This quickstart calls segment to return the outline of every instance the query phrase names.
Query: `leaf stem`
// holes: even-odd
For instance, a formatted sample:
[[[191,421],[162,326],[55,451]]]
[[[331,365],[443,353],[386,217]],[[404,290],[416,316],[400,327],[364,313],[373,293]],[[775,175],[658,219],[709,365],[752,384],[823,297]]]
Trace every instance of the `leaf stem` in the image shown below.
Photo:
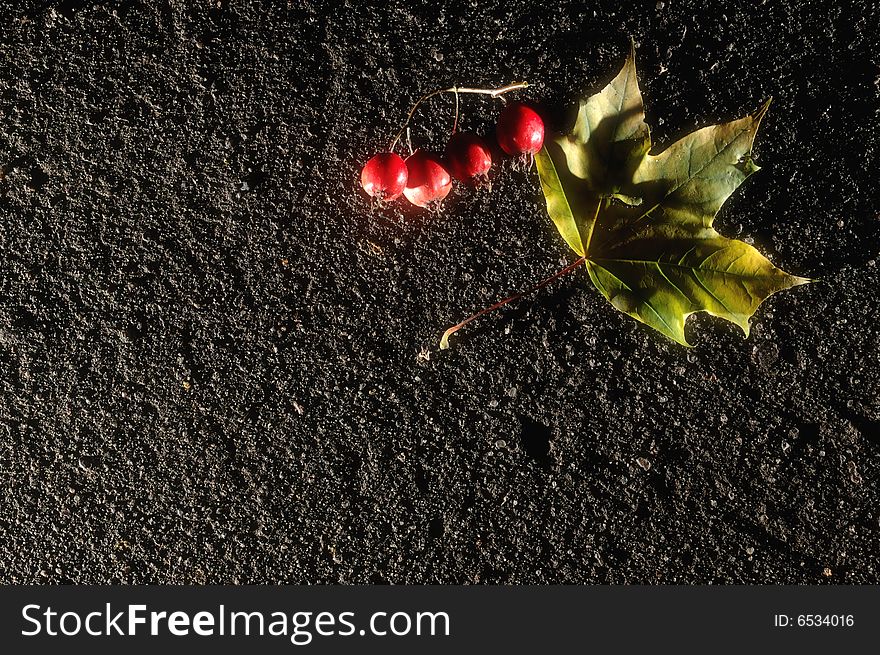
[[[478,318],[507,304],[541,289],[557,279],[571,272],[586,261],[586,254],[561,270],[526,290],[515,294],[488,307],[483,309],[461,322],[445,331],[440,342],[440,349],[449,349],[449,337],[463,327]]]
[[[396,145],[409,123],[418,107],[425,101],[433,97],[442,93],[455,93],[457,98],[459,93],[482,94],[495,98],[499,97],[508,92],[529,87],[528,82],[515,82],[496,89],[490,89],[463,87],[456,86],[448,88],[435,90],[424,95],[412,106],[402,126],[393,139],[388,151],[393,151]]]

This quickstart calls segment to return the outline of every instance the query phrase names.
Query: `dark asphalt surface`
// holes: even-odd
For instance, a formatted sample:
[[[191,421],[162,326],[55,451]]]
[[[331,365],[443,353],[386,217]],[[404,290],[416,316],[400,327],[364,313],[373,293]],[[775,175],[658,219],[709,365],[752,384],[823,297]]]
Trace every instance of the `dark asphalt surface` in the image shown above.
[[[616,3],[338,3],[140,2],[0,2],[0,581],[7,583],[312,583],[876,583],[880,577],[880,364],[878,149],[878,7],[871,1],[851,13],[828,2],[705,3],[670,0],[628,9]],[[415,97],[451,83],[494,86],[526,78],[534,86],[518,97],[538,101],[557,126],[577,95],[599,89],[621,66],[632,35],[655,144],[700,126],[741,116],[774,96],[755,149],[761,167],[723,209],[716,224],[723,234],[751,240],[782,269],[823,281],[774,296],[757,312],[747,341],[735,326],[703,315],[691,318],[688,350],[618,313],[578,273],[459,334],[450,352],[436,350],[441,331],[475,310],[553,273],[572,258],[545,213],[536,174],[499,167],[490,194],[454,191],[442,216],[412,211],[402,203],[376,214],[358,186],[359,166],[389,141]],[[446,97],[428,103],[412,127],[415,144],[441,149],[451,123],[452,100]],[[465,98],[464,127],[490,132],[498,102]]]

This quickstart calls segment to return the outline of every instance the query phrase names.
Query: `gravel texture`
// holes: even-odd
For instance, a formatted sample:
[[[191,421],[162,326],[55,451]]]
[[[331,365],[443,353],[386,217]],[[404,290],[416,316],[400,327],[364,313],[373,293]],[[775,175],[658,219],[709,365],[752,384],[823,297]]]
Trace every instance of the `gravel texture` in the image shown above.
[[[0,1],[0,580],[7,583],[428,583],[875,583],[880,581],[880,366],[878,140],[878,6],[869,1],[856,13],[827,2],[650,3],[396,2],[26,2]],[[756,314],[748,340],[731,324],[699,314],[688,325],[693,348],[685,349],[615,311],[579,272],[459,333],[448,352],[436,349],[443,328],[559,269],[573,258],[547,218],[535,172],[498,166],[490,194],[454,191],[441,216],[413,211],[403,203],[375,212],[357,183],[362,162],[386,146],[415,97],[451,83],[494,86],[525,78],[534,85],[518,97],[539,101],[553,124],[564,128],[567,105],[607,83],[622,63],[632,35],[654,143],[751,111],[770,95],[775,101],[757,139],[758,173],[721,209],[719,231],[750,240],[784,270],[822,280],[772,297]],[[411,134],[416,145],[441,149],[451,124],[452,99],[444,95],[420,110]],[[472,96],[463,100],[463,126],[490,134],[499,101]]]

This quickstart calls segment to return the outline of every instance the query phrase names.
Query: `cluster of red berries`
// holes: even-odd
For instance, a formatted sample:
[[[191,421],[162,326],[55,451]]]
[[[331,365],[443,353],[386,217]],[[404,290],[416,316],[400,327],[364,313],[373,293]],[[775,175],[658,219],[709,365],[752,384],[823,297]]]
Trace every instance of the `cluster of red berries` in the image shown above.
[[[488,173],[492,165],[491,149],[485,140],[474,132],[454,132],[446,146],[445,157],[418,148],[405,160],[392,151],[377,154],[366,163],[361,174],[361,183],[365,192],[379,202],[389,202],[403,194],[410,203],[419,207],[438,206],[452,189],[452,177],[469,186],[480,186],[488,181]],[[508,103],[502,111],[496,124],[496,138],[501,149],[510,156],[531,158],[541,149],[544,139],[544,123],[540,116],[531,108],[521,103]]]

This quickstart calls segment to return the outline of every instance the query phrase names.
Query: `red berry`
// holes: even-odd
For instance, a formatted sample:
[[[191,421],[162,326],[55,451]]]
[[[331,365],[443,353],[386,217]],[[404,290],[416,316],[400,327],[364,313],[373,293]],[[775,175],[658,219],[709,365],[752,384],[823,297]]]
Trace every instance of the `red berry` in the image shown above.
[[[497,139],[500,146],[506,153],[512,156],[523,155],[533,155],[541,149],[544,139],[544,123],[540,116],[532,109],[520,103],[510,103],[504,108],[499,117],[496,129]]]
[[[366,193],[380,201],[390,201],[395,199],[403,193],[408,179],[407,165],[401,157],[395,153],[387,152],[375,155],[367,162],[362,170],[361,177],[362,186]]]
[[[465,183],[476,185],[484,183],[487,179],[487,175],[492,163],[492,159],[490,149],[484,140],[474,133],[460,132],[452,136],[446,147],[446,158],[448,162],[450,171],[455,178]]]
[[[413,204],[420,207],[427,207],[438,204],[445,198],[451,189],[452,184],[450,173],[437,155],[420,150],[416,150],[411,156],[406,159],[406,163],[409,173],[409,177],[403,192],[406,198]]]

